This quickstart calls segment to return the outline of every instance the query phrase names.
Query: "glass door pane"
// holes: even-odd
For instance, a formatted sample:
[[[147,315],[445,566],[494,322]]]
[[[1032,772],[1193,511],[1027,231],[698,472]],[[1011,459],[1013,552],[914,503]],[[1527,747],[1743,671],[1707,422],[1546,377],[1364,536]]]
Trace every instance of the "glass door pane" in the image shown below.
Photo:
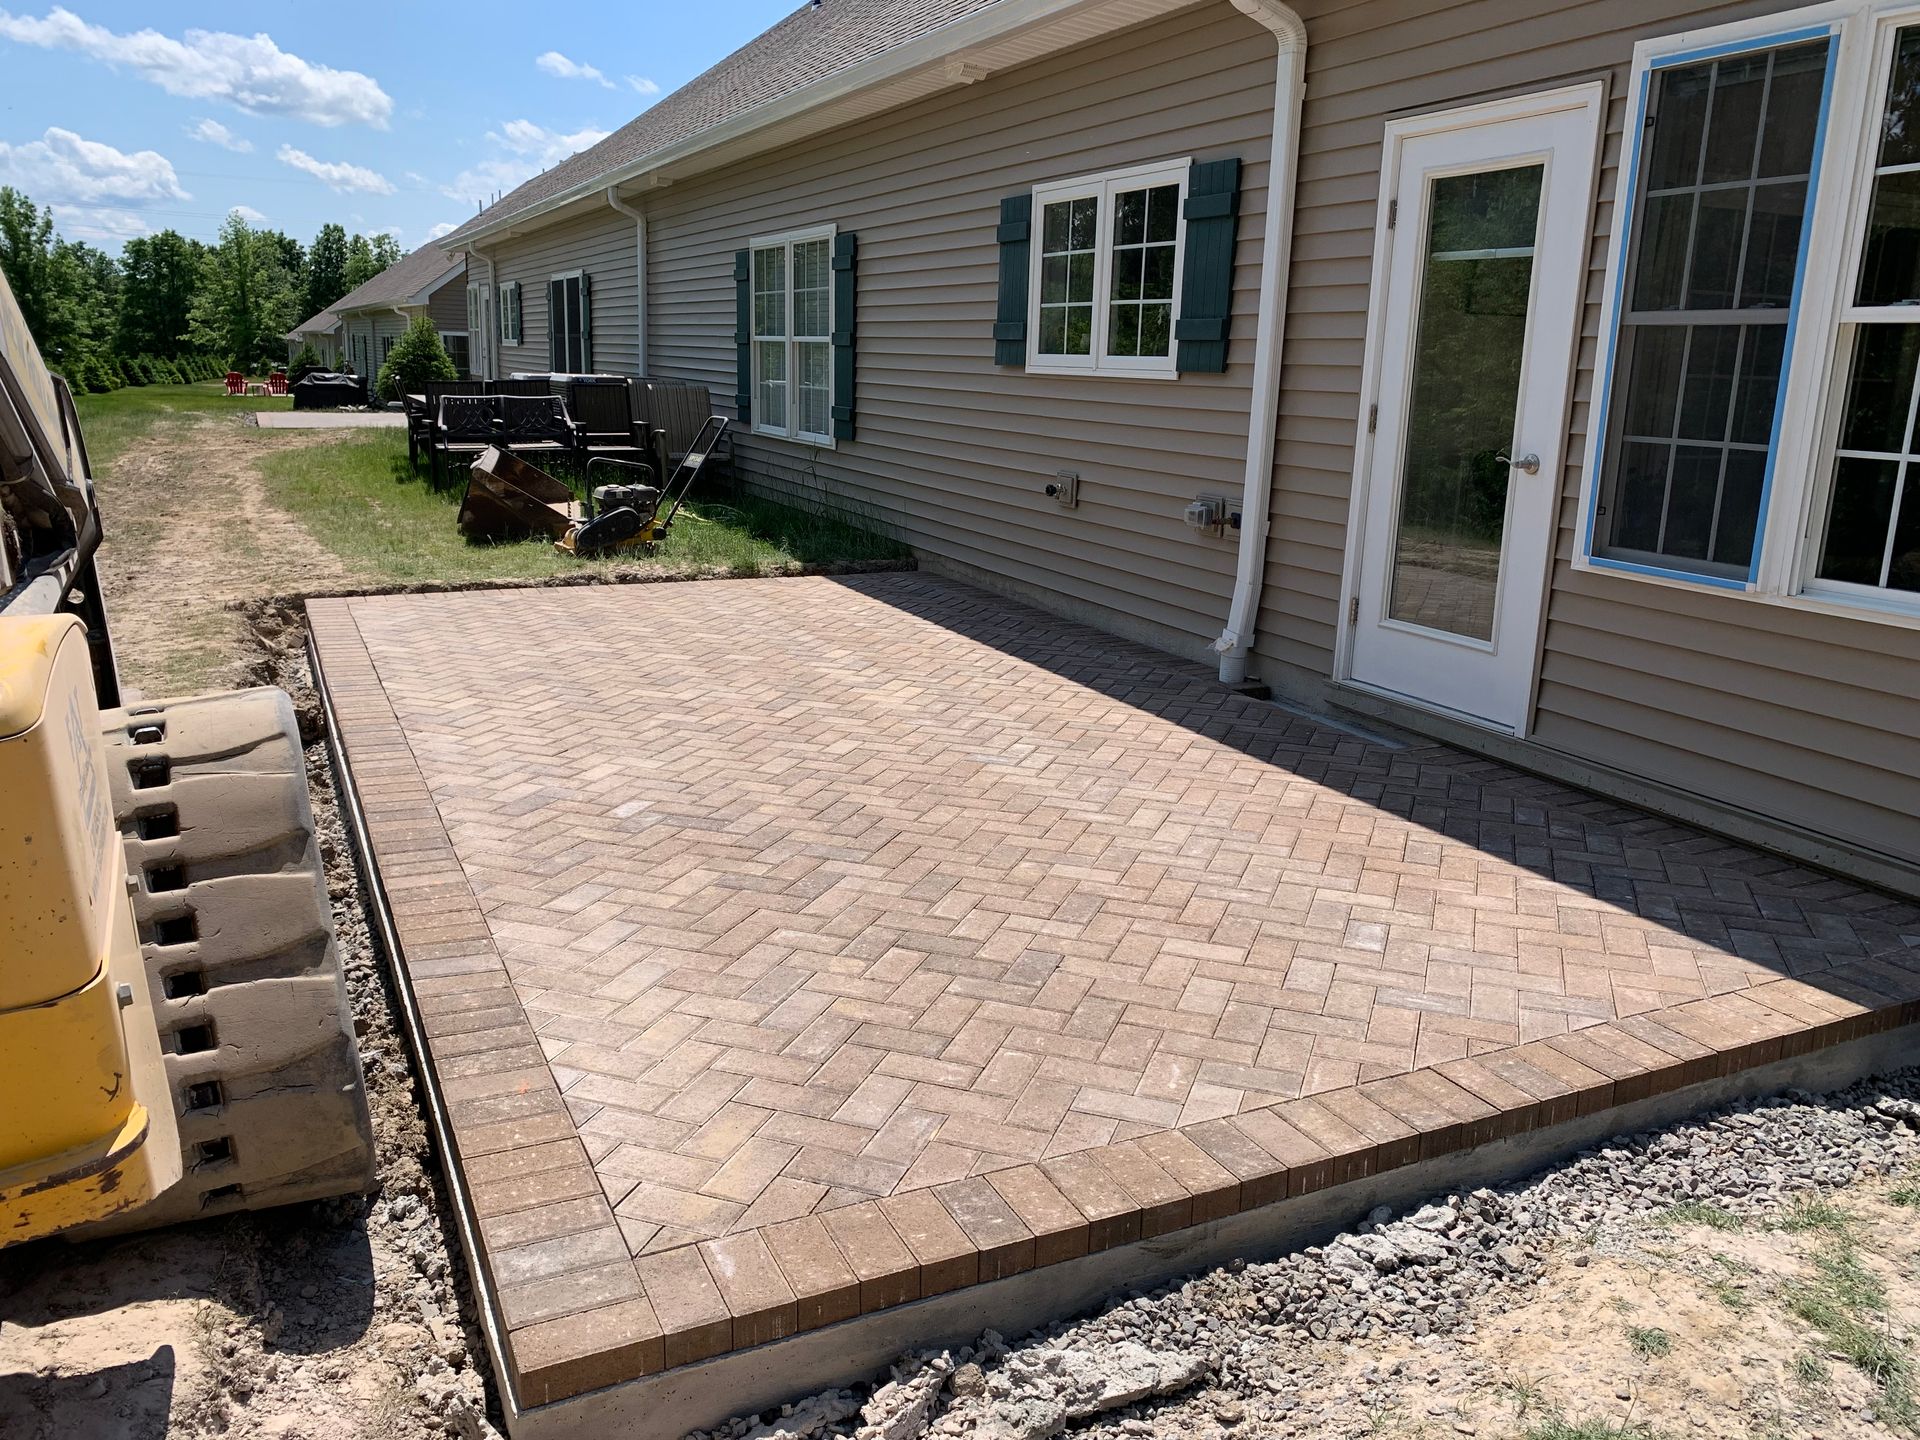
[[[1492,638],[1511,470],[1503,458],[1513,441],[1545,167],[1536,164],[1433,179],[1430,183],[1422,281],[1414,344],[1389,609],[1391,619],[1483,641]]]

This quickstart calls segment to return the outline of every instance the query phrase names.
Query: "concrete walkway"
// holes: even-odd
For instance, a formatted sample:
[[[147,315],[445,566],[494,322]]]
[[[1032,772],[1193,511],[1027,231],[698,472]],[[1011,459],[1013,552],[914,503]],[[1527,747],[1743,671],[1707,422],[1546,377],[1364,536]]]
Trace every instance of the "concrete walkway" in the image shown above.
[[[280,429],[357,429],[404,428],[407,420],[402,412],[376,411],[256,411],[256,422],[261,428]]]
[[[925,574],[333,599],[309,606],[318,648],[472,1191],[519,1394],[550,1400],[921,1298],[1173,1232],[1873,1033],[1920,1001],[1920,908],[1437,745],[1378,743],[1224,691],[1197,667]]]

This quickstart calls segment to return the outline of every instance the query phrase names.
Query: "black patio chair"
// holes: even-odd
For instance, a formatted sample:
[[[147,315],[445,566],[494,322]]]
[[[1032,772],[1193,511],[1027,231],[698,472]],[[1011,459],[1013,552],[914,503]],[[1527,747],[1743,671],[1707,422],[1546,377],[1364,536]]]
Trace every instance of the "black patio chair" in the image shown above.
[[[424,384],[422,396],[419,402],[403,395],[402,400],[407,422],[409,461],[411,468],[417,469],[419,456],[422,451],[430,451],[434,429],[438,416],[440,399],[447,395],[458,394],[476,395],[480,393],[480,382],[470,381],[429,381]]]
[[[477,454],[495,444],[501,427],[503,400],[499,397],[469,394],[449,394],[439,399],[429,452],[431,482],[436,489],[440,486],[443,464],[456,454]]]
[[[500,396],[539,397],[554,394],[551,382],[545,379],[498,380],[486,382],[486,394]]]
[[[671,475],[693,448],[712,412],[707,385],[675,381],[648,380],[635,383],[640,420],[648,427],[660,475]],[[730,462],[731,446],[723,431],[710,458],[724,466]]]
[[[525,396],[505,395],[490,398],[501,407],[501,421],[496,440],[503,449],[517,455],[537,450],[574,456],[582,449],[581,430],[569,413],[565,401],[554,395]]]
[[[652,453],[645,426],[634,418],[629,388],[624,379],[610,378],[598,380],[577,380],[570,383],[568,389],[568,408],[581,429],[583,449],[593,454]]]

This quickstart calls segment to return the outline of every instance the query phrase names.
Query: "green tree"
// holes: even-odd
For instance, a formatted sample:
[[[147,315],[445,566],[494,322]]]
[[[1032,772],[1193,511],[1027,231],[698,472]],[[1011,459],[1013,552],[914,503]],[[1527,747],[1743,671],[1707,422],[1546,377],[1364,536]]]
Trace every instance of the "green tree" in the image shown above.
[[[193,345],[221,353],[242,369],[282,352],[284,333],[298,321],[296,287],[285,261],[285,251],[271,232],[257,232],[235,213],[222,224],[219,241],[206,253],[191,311],[189,333]]]
[[[356,289],[379,272],[380,268],[374,260],[372,249],[364,236],[356,234],[348,242],[343,277],[347,293]]]
[[[57,261],[51,209],[43,211],[26,196],[10,187],[0,187],[0,271],[4,272],[29,329],[48,358],[53,359],[53,345],[66,338],[66,320],[60,313],[65,302]]]
[[[458,372],[443,346],[432,319],[419,314],[393,346],[377,377],[377,392],[380,398],[390,400],[408,393],[417,393],[430,381],[453,381],[459,378]]]
[[[344,278],[348,292],[355,289],[399,261],[405,255],[391,235],[383,233],[369,237],[357,234],[348,242]]]
[[[179,355],[185,346],[191,308],[206,248],[168,228],[154,235],[132,238],[123,245],[121,263],[123,278],[116,325],[116,347],[122,355]]]
[[[322,225],[309,250],[304,305],[305,316],[312,316],[327,308],[347,293],[347,238],[343,227],[335,222]]]
[[[397,263],[404,257],[405,253],[391,234],[383,232],[370,237],[370,247],[377,274]]]

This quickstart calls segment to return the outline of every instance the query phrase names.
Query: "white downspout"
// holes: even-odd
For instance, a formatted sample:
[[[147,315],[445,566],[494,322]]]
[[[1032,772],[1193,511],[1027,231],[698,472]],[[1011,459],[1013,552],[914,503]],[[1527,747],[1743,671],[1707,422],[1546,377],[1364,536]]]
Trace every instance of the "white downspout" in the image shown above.
[[[1255,353],[1236,577],[1225,628],[1212,647],[1220,654],[1219,677],[1225,683],[1238,685],[1246,680],[1266,560],[1279,392],[1278,382],[1285,328],[1301,118],[1305,92],[1306,29],[1298,15],[1276,0],[1231,0],[1235,7],[1276,34],[1278,45],[1277,71],[1261,268]]]
[[[647,266],[646,259],[647,234],[645,214],[620,200],[613,187],[609,186],[605,192],[605,198],[612,209],[630,218],[635,222],[636,246],[636,306],[637,352],[639,373],[643,376],[648,374]]]

